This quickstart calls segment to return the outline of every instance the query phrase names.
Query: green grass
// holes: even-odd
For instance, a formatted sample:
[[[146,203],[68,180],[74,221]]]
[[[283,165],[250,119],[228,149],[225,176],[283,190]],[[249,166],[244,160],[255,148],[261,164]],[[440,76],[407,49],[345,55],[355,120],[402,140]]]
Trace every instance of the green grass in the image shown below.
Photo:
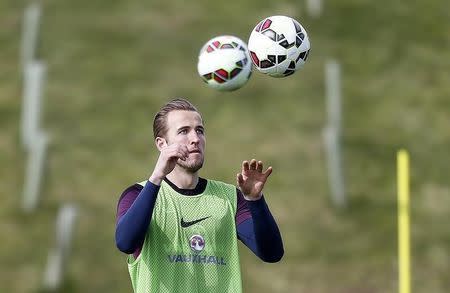
[[[126,185],[149,176],[157,155],[152,141],[151,126],[154,113],[169,97],[184,96],[192,100],[203,113],[207,129],[207,158],[201,175],[232,183],[242,160],[257,157],[275,168],[266,189],[267,199],[281,229],[285,246],[285,257],[280,264],[264,264],[241,245],[244,292],[397,292],[397,223],[395,153],[401,147],[411,152],[412,230],[412,292],[450,292],[450,240],[448,229],[450,206],[449,162],[450,72],[449,2],[441,0],[411,2],[334,0],[325,2],[324,14],[318,19],[308,18],[305,3],[297,1],[190,1],[165,1],[115,0],[43,1],[43,16],[38,54],[48,65],[43,126],[52,137],[39,212],[25,216],[20,209],[26,154],[21,148],[19,128],[22,95],[19,59],[21,20],[26,1],[5,0],[0,3],[0,169],[2,202],[0,206],[0,292],[40,292],[48,251],[54,242],[54,221],[59,207],[66,202],[74,202],[80,209],[64,292],[131,292],[124,256],[114,246],[115,209],[118,197]],[[211,37],[221,34],[233,34],[246,40],[255,24],[264,16],[285,14],[297,17],[309,32],[313,49],[305,69],[286,79],[275,79],[256,73],[245,87],[232,93],[218,93],[204,86],[196,72],[197,51]],[[349,209],[342,211],[336,210],[329,199],[322,131],[326,121],[323,66],[328,58],[336,58],[342,64],[343,108],[343,152]]]

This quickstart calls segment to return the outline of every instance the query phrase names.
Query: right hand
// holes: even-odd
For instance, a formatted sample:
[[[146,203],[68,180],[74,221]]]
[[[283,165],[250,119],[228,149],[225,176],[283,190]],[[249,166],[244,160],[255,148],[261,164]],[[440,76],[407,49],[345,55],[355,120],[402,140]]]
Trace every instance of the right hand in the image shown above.
[[[189,153],[187,145],[174,143],[161,149],[159,157],[152,174],[148,180],[155,184],[159,185],[165,176],[171,172],[175,167],[178,159],[185,160],[189,157]]]

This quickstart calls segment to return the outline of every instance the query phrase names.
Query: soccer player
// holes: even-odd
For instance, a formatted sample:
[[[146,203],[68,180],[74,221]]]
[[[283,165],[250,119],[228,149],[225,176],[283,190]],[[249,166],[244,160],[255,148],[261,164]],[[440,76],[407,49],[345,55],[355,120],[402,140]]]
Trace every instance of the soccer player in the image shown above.
[[[116,244],[119,250],[129,255],[127,261],[133,289],[138,293],[156,292],[160,293],[189,292],[213,293],[224,292],[242,292],[241,278],[237,239],[241,241],[261,259],[266,262],[277,262],[282,258],[284,251],[280,233],[276,223],[268,208],[262,192],[264,185],[272,171],[271,166],[263,172],[263,162],[254,160],[242,162],[241,172],[237,174],[237,186],[199,177],[199,171],[203,165],[206,140],[202,117],[196,108],[185,99],[175,99],[164,105],[155,117],[153,127],[155,143],[160,155],[147,181],[134,184],[124,190],[118,202],[116,225]]]

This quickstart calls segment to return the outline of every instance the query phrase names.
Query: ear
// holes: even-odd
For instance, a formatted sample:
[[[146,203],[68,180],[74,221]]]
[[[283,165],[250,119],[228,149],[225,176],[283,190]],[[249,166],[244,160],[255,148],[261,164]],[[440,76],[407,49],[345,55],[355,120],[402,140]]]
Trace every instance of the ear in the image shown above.
[[[163,150],[161,149],[167,146],[167,142],[164,138],[160,137],[156,137],[155,142],[155,144],[159,151]]]

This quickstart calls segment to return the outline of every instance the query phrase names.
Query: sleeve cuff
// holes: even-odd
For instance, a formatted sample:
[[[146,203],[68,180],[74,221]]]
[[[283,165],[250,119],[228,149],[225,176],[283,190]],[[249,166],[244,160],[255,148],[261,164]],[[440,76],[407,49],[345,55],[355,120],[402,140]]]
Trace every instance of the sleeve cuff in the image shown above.
[[[144,187],[145,192],[144,190],[144,192],[158,193],[159,189],[160,189],[160,185],[157,185],[148,180],[147,181]]]
[[[146,187],[148,185],[150,185],[155,188],[160,188],[160,185],[157,185],[153,183],[149,180],[147,180],[147,182],[145,186]]]
[[[267,206],[263,195],[260,199],[253,201],[247,201],[247,204],[252,214],[257,213],[257,214],[266,212],[267,208]]]

